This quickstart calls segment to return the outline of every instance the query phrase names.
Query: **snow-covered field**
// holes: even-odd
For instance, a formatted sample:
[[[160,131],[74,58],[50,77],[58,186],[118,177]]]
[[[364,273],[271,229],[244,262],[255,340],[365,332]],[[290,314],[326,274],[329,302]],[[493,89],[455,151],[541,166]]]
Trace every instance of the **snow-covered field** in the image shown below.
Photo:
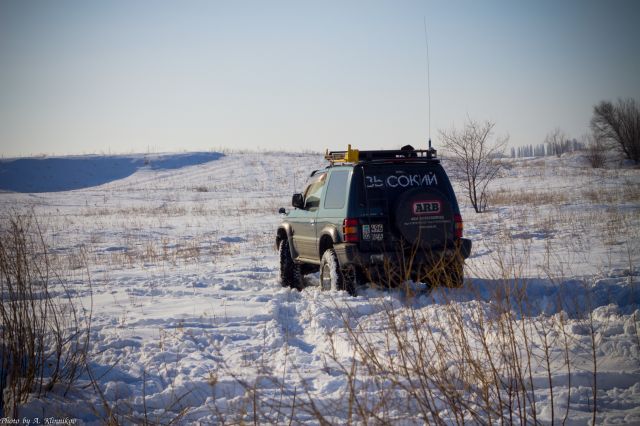
[[[82,171],[99,185],[59,192],[39,192],[36,179],[26,193],[0,192],[0,212],[4,224],[11,213],[33,209],[69,289],[92,314],[89,367],[65,397],[62,386],[21,406],[19,417],[73,419],[100,425],[110,419],[122,423],[258,422],[263,423],[433,423],[436,416],[446,423],[511,421],[517,423],[524,417],[542,423],[586,424],[592,421],[595,400],[596,424],[640,424],[640,168],[591,169],[580,155],[507,161],[504,173],[493,185],[489,213],[475,214],[458,188],[466,235],[474,241],[473,257],[467,262],[465,287],[418,294],[402,290],[364,290],[356,297],[317,290],[317,276],[307,276],[308,287],[300,292],[279,287],[277,257],[273,247],[278,207],[289,207],[292,192],[301,189],[309,170],[323,166],[323,160],[319,154],[246,153],[225,155],[208,162],[171,161],[172,155],[130,157],[136,168],[116,174],[105,160]],[[165,163],[176,167],[153,167]]]

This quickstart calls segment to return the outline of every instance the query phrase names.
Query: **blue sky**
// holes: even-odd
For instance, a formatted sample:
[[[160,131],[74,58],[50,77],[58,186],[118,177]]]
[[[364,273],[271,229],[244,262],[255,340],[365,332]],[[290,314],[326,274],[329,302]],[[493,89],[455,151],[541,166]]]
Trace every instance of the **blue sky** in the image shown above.
[[[558,126],[577,139],[587,131],[593,105],[601,100],[640,96],[640,1],[465,1],[443,2],[415,1],[184,1],[0,1],[0,155],[16,155],[201,150],[221,148],[307,150],[341,149],[349,143],[361,148],[394,148],[405,144],[424,145],[428,137],[426,59],[423,18],[427,19],[431,65],[431,137],[438,146],[438,130],[462,125],[467,116],[477,120],[494,120],[498,134],[509,134],[512,146],[541,143],[546,134]]]

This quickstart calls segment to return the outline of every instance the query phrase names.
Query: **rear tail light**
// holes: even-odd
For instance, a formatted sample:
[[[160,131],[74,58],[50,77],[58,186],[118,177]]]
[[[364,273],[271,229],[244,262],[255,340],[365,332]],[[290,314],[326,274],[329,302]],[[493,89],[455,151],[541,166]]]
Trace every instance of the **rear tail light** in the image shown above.
[[[457,214],[455,215],[454,216],[454,222],[455,238],[462,238],[463,234],[463,223],[461,215]]]
[[[359,223],[358,219],[346,218],[343,223],[343,234],[345,242],[359,242]]]

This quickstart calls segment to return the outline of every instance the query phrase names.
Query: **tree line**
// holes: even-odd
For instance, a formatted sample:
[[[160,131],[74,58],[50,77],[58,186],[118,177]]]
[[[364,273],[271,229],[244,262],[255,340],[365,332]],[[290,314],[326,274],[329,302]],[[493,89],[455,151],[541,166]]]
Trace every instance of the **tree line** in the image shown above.
[[[510,152],[511,158],[529,157],[558,156],[568,152],[579,151],[586,151],[592,167],[603,167],[605,158],[605,153],[609,151],[618,151],[627,159],[640,164],[640,104],[634,99],[628,98],[620,99],[615,103],[608,101],[602,101],[594,106],[593,113],[590,123],[590,132],[583,136],[579,142],[576,138],[569,139],[564,132],[558,128],[547,134],[544,142],[536,145],[528,145],[517,147],[511,147]]]
[[[586,149],[585,143],[579,141],[575,138],[571,139],[565,138],[567,139],[559,139],[558,142],[547,142],[534,145],[528,145],[516,147],[511,147],[510,152],[510,157],[513,158],[530,157],[559,156],[567,152],[582,151]]]
[[[594,106],[590,126],[590,133],[584,136],[582,141],[568,138],[563,131],[558,128],[547,134],[543,143],[511,148],[511,157],[560,156],[564,153],[583,149],[593,168],[604,167],[607,151],[618,151],[627,159],[633,161],[636,165],[640,163],[640,105],[634,98],[619,99],[616,103],[608,101],[602,101]],[[463,175],[462,182],[472,205],[477,213],[487,210],[487,189],[491,181],[497,177],[503,164],[500,160],[504,155],[504,151],[509,137],[494,137],[494,121],[479,122],[468,117],[462,129],[440,130],[440,137],[455,171]]]

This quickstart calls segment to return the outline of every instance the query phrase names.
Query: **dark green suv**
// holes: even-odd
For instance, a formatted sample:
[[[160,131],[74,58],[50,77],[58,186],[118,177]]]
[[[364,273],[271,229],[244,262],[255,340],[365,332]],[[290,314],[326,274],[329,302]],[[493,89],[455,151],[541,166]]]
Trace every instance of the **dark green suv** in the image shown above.
[[[329,152],[324,157],[330,162],[326,168],[312,172],[303,193],[294,194],[292,200],[293,210],[287,212],[281,207],[284,218],[277,231],[276,246],[279,252],[281,285],[301,289],[303,275],[319,271],[322,290],[336,289],[355,294],[358,286],[367,282],[388,286],[395,286],[410,279],[432,285],[461,286],[463,282],[463,264],[471,250],[471,241],[462,237],[463,223],[454,191],[434,149],[416,150],[409,145],[400,150],[370,151],[352,150],[350,146],[347,151]]]

